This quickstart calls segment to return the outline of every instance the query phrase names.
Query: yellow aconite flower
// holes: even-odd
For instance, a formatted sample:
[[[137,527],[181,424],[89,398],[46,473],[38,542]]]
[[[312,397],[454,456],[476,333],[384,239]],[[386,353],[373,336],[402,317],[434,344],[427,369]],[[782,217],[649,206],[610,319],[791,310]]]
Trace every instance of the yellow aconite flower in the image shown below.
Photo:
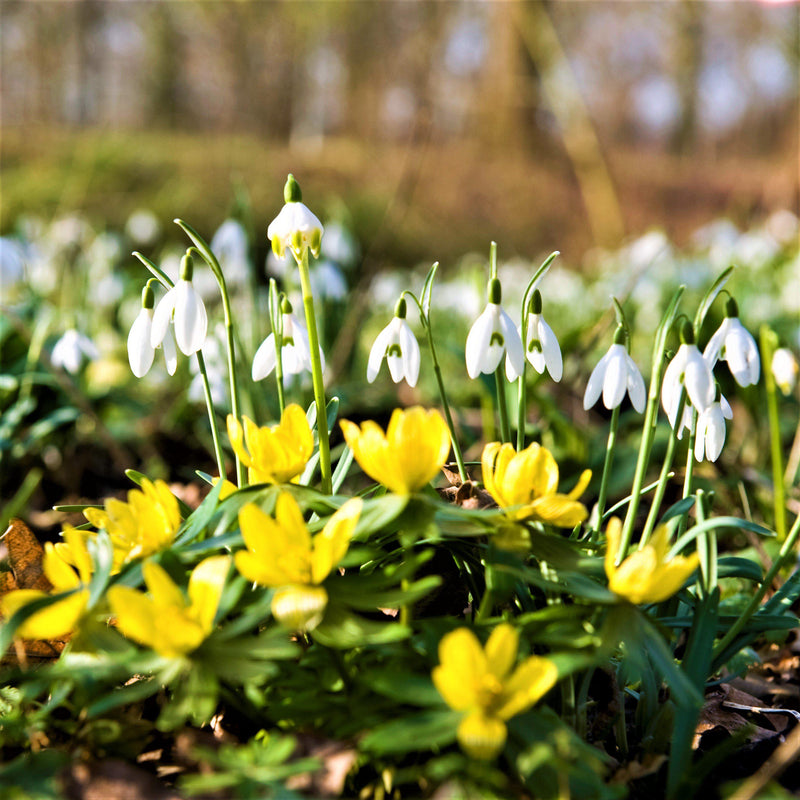
[[[622,524],[618,518],[611,518],[606,529],[607,547],[605,559],[605,569],[609,582],[609,588],[618,595],[635,604],[657,603],[666,600],[678,591],[699,565],[699,557],[696,552],[687,557],[677,555],[667,562],[666,558],[669,548],[669,534],[666,526],[659,526],[643,548],[632,553],[617,567],[615,561],[621,538]]]
[[[509,517],[514,520],[527,519],[539,520],[559,527],[572,527],[583,521],[588,515],[587,509],[575,499],[585,490],[591,477],[591,470],[584,470],[575,488],[567,495],[557,493],[559,478],[558,465],[550,452],[535,442],[518,454],[510,443],[491,442],[485,446],[482,456],[482,474],[485,487],[502,509],[509,509]]]
[[[231,446],[243,464],[249,468],[249,483],[285,483],[297,478],[301,474],[313,452],[313,435],[304,411],[298,404],[289,404],[284,410],[279,424],[271,427],[259,427],[247,417],[243,417],[244,429],[237,419],[229,414],[227,418],[227,428]]]
[[[163,657],[179,657],[196,649],[211,633],[230,564],[230,556],[212,556],[199,563],[192,572],[188,584],[188,598],[172,580],[164,569],[153,561],[143,563],[143,576],[150,596],[127,586],[113,586],[108,591],[107,596],[119,628],[125,636],[152,649]]]
[[[435,686],[448,705],[455,710],[466,712],[458,727],[457,738],[463,750],[472,758],[491,759],[502,750],[506,737],[506,720],[526,710],[544,696],[557,681],[558,672],[554,663],[545,657],[531,656],[514,669],[518,647],[518,632],[510,624],[502,623],[491,633],[484,650],[470,628],[460,628],[444,636],[439,645],[440,665],[433,670],[432,677]]]
[[[91,524],[108,532],[114,549],[113,567],[117,570],[127,561],[148,556],[160,551],[171,544],[181,522],[178,502],[164,481],[157,479],[154,483],[144,478],[140,489],[129,490],[127,503],[113,498],[106,500],[104,510],[88,508],[83,513]]]
[[[436,409],[428,411],[417,405],[406,410],[395,409],[385,433],[374,421],[366,421],[360,426],[345,419],[340,422],[345,439],[365,473],[397,494],[410,494],[426,486],[439,472],[449,456],[451,441],[450,432],[444,419]]]
[[[266,587],[276,588],[271,605],[273,614],[280,623],[291,630],[312,630],[322,619],[328,598],[326,590],[320,585],[345,554],[361,512],[362,502],[359,498],[351,499],[332,515],[321,531],[312,537],[307,527],[298,504],[290,494],[284,493],[278,497],[274,519],[254,504],[245,505],[239,512],[239,523],[247,550],[235,553],[235,566],[247,579]]]
[[[23,622],[16,631],[18,637],[28,639],[56,639],[66,636],[74,630],[85,610],[89,597],[88,585],[92,572],[92,563],[81,533],[73,527],[66,527],[63,533],[65,544],[69,549],[70,557],[67,561],[53,543],[46,542],[42,566],[45,575],[53,586],[52,594],[77,589],[71,594],[34,613]],[[18,610],[35,600],[48,596],[47,592],[31,589],[11,590],[0,598],[0,609],[4,618],[8,619]],[[70,563],[77,565],[77,575]]]

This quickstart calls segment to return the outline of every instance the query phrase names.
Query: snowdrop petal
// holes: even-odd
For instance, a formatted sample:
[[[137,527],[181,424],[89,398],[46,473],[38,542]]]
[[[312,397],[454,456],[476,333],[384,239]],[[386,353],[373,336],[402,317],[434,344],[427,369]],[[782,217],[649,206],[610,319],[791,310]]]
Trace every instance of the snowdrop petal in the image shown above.
[[[190,355],[201,349],[206,337],[207,329],[207,316],[204,304],[200,296],[190,281],[182,280],[176,285],[175,310],[174,321],[176,341],[180,350],[186,355]]]
[[[731,407],[728,401],[724,396],[720,395],[719,403],[721,408],[722,414],[724,418],[729,420],[733,418],[733,412]]]
[[[631,402],[635,410],[639,413],[643,413],[645,409],[646,399],[646,389],[644,380],[637,366],[631,357],[626,352],[626,359],[628,366],[628,391]]]
[[[409,386],[414,387],[417,382],[419,373],[421,356],[419,346],[416,338],[407,323],[403,320],[400,326],[399,334],[400,344],[403,362],[403,370],[405,378]]]
[[[610,357],[610,353],[606,352],[597,364],[590,375],[584,396],[583,406],[586,411],[594,405],[600,397],[603,388],[606,367]]]
[[[499,321],[500,329],[505,341],[506,365],[506,374],[509,380],[514,380],[523,372],[525,356],[521,339],[516,327],[507,313],[501,307],[499,310]]]
[[[556,336],[549,325],[544,319],[539,319],[539,338],[541,342],[545,361],[549,373],[554,381],[559,382],[563,374],[563,361],[559,343]]]
[[[719,359],[730,325],[730,316],[725,318],[719,327],[711,337],[706,345],[703,352],[703,356],[712,370]]]
[[[127,341],[127,347],[130,367],[135,377],[142,378],[149,370],[153,363],[155,352],[150,340],[153,314],[152,309],[142,308],[131,326]]]
[[[709,366],[695,346],[691,344],[688,355],[684,375],[684,382],[689,398],[694,406],[701,412],[707,409],[714,400],[715,390],[713,378]]]
[[[624,346],[620,344],[614,344],[609,351],[610,357],[607,363],[603,384],[603,402],[605,407],[610,410],[619,406],[625,394],[627,387],[627,363],[625,359],[626,352]]]
[[[373,383],[380,369],[381,364],[391,341],[393,340],[393,336],[395,325],[394,321],[396,318],[395,316],[390,323],[382,329],[376,338],[370,351],[367,368],[367,379],[369,383]]]
[[[176,292],[176,287],[172,287],[164,296],[157,305],[154,312],[151,330],[151,345],[156,348],[161,344],[165,337],[170,324],[175,306]]]
[[[272,372],[276,365],[276,351],[274,339],[274,334],[270,333],[257,350],[254,356],[252,366],[252,380],[257,381],[262,380]]]
[[[467,370],[469,377],[474,379],[482,372],[493,372],[496,368],[502,355],[502,349],[497,353],[495,363],[491,365],[490,346],[493,330],[494,317],[491,304],[490,303],[473,324],[469,332],[466,343],[465,354]],[[492,358],[496,354],[492,353]]]
[[[176,342],[172,331],[169,327],[162,341],[161,346],[164,354],[167,370],[169,375],[174,375],[177,369],[178,359]]]

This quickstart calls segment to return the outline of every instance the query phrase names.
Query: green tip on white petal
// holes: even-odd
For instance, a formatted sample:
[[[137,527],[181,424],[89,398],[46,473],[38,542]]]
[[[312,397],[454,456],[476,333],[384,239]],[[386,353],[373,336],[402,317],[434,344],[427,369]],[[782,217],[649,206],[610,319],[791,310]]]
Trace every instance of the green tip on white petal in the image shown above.
[[[613,341],[614,344],[620,344],[624,345],[626,341],[626,335],[625,328],[620,324],[616,329],[614,334]]]
[[[284,199],[286,203],[297,202],[302,202],[302,193],[298,183],[292,174],[289,174],[284,189]]]
[[[681,343],[690,345],[695,343],[694,331],[692,325],[688,320],[684,320],[682,323],[679,334]]]
[[[280,308],[282,314],[291,314],[293,311],[293,307],[291,303],[287,297],[284,294],[281,299],[281,303]]]
[[[401,296],[398,300],[396,304],[394,312],[394,316],[405,320],[407,313],[407,303],[404,297]]]
[[[180,276],[181,280],[191,281],[193,277],[193,261],[191,256],[188,252],[182,257],[180,269]]]
[[[725,313],[726,317],[739,317],[738,305],[735,299],[731,295],[726,302],[726,306]]]
[[[491,278],[488,284],[487,291],[489,304],[500,305],[502,298],[502,288],[500,282],[497,278]]]
[[[152,279],[147,282],[142,291],[142,307],[146,309],[154,309],[154,292],[150,284],[156,279]]]
[[[542,314],[542,300],[540,291],[537,288],[533,293],[530,302],[529,309],[531,313],[538,314]]]

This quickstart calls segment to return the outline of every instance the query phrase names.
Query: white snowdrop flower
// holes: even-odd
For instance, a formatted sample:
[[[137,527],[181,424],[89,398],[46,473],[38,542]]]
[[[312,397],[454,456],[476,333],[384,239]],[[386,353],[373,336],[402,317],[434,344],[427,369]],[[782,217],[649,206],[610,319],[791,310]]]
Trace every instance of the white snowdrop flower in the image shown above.
[[[615,335],[614,342],[595,367],[590,376],[584,396],[583,405],[586,410],[595,405],[602,393],[603,405],[610,410],[619,406],[627,391],[634,409],[639,413],[643,413],[646,400],[646,392],[644,380],[637,366],[622,343],[625,331],[620,327]]]
[[[303,250],[309,248],[315,257],[319,257],[323,227],[317,217],[301,202],[302,196],[299,186],[293,176],[289,174],[284,190],[285,204],[277,216],[268,227],[267,235],[271,242],[274,253],[279,257],[283,257],[287,248],[291,250],[298,260],[302,257]]]
[[[776,383],[784,395],[789,395],[795,387],[797,383],[799,369],[797,360],[791,350],[787,348],[778,348],[774,352],[771,364],[771,370]]]
[[[489,301],[484,310],[472,326],[467,337],[465,352],[467,371],[470,378],[474,378],[481,374],[492,374],[496,369],[505,355],[505,367],[508,380],[513,381],[522,373],[525,359],[521,338],[512,320],[500,305],[501,295],[501,287],[497,278],[489,281]]]
[[[757,383],[760,375],[760,360],[758,347],[753,337],[740,322],[736,302],[731,297],[726,305],[726,316],[720,326],[710,339],[704,350],[703,355],[712,370],[718,359],[727,361],[730,370],[737,383],[743,387]]]
[[[166,293],[155,309],[151,332],[151,343],[154,348],[160,345],[167,333],[170,321],[173,321],[175,337],[179,349],[186,355],[190,355],[201,349],[207,335],[207,313],[202,299],[192,283],[192,258],[187,254],[183,258],[181,266],[181,277],[177,284]]]
[[[25,264],[24,249],[20,243],[9,237],[0,237],[0,291],[5,294],[23,280],[25,272]]]
[[[677,418],[681,389],[685,387],[689,402],[701,413],[707,409],[714,400],[715,392],[714,380],[709,365],[695,344],[691,325],[687,322],[683,327],[681,334],[682,343],[673,359],[667,367],[664,374],[661,391],[662,405],[674,429]]]
[[[560,381],[563,373],[563,361],[559,343],[555,334],[541,314],[542,308],[541,294],[537,288],[533,294],[531,301],[531,309],[527,321],[527,329],[524,341],[527,359],[539,374],[543,374],[546,368],[555,382]],[[517,330],[521,337],[521,325]]]
[[[697,462],[705,460],[713,462],[718,459],[725,441],[726,432],[725,419],[731,420],[733,416],[731,407],[725,397],[720,395],[718,400],[714,402],[705,410],[699,413],[696,425],[696,434],[694,454]]]
[[[66,331],[55,344],[51,356],[53,366],[62,368],[72,374],[77,374],[82,366],[84,359],[95,360],[100,359],[100,354],[94,343],[86,336],[71,328]]]
[[[236,286],[246,285],[250,267],[248,237],[243,225],[236,219],[226,219],[217,230],[211,240],[210,247],[216,256],[221,266],[227,282]]]
[[[132,242],[140,246],[145,246],[152,245],[157,239],[160,234],[161,227],[157,217],[152,211],[144,209],[140,209],[133,212],[125,224],[125,232]]]
[[[215,407],[219,408],[224,407],[227,401],[227,389],[226,376],[218,371],[207,369],[207,375],[212,401]],[[202,374],[198,372],[194,374],[190,382],[187,392],[187,396],[190,402],[205,403],[205,389]]]
[[[394,317],[378,335],[370,351],[367,369],[367,379],[370,384],[375,380],[385,355],[392,380],[397,383],[405,379],[409,386],[414,387],[418,379],[421,358],[419,344],[406,320],[406,300],[401,297],[397,304]]]
[[[347,228],[336,222],[326,224],[325,237],[321,250],[323,257],[330,259],[342,266],[347,267],[355,263],[359,255],[359,250],[357,242]]]
[[[152,344],[153,307],[154,303],[153,293],[150,280],[143,289],[142,298],[142,307],[131,326],[127,341],[127,347],[130,367],[133,373],[138,379],[147,374],[153,363],[156,348]],[[175,341],[170,325],[160,345],[164,353],[168,374],[174,375],[177,368],[177,353]]]
[[[281,311],[282,318],[281,353],[281,361],[284,377],[298,374],[304,371],[312,372],[312,363],[307,330],[305,326],[293,312],[291,304],[285,299]],[[255,382],[266,378],[276,367],[277,357],[274,332],[269,334],[256,351],[252,366],[252,377]],[[321,361],[323,372],[325,368],[324,354],[320,351]]]

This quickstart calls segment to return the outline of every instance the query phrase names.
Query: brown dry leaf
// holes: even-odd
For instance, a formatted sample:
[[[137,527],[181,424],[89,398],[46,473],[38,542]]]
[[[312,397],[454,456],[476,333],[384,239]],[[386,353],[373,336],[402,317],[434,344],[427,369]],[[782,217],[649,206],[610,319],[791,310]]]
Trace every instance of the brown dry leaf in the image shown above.
[[[53,588],[43,571],[42,564],[44,549],[35,535],[22,520],[12,519],[9,526],[0,539],[6,549],[10,572],[0,573],[0,595],[18,589],[33,589],[47,592]],[[22,645],[1,658],[3,663],[22,663],[27,659],[38,661],[58,658],[67,640],[24,640]]]
[[[155,776],[141,768],[116,759],[110,759],[90,764],[80,762],[68,768],[61,777],[65,797],[69,800],[136,800],[181,800],[181,795],[163,785]]]
[[[748,726],[752,729],[748,739],[750,743],[775,737],[775,729],[756,725],[739,711],[728,708],[723,704],[729,702],[754,707],[765,707],[763,702],[757,698],[727,684],[722,684],[707,692],[705,702],[695,732],[693,743],[693,748],[698,749],[703,734],[716,729],[722,729],[730,735]]]
[[[610,779],[610,783],[616,785],[628,785],[633,781],[653,774],[657,772],[668,758],[663,754],[648,754],[640,761],[633,761],[625,764],[618,769]]]
[[[300,735],[297,739],[297,747],[294,757],[317,757],[321,762],[321,768],[313,773],[306,773],[290,777],[286,782],[287,788],[307,793],[314,797],[337,797],[341,795],[346,778],[357,757],[357,750],[345,743],[316,737],[309,735]]]

